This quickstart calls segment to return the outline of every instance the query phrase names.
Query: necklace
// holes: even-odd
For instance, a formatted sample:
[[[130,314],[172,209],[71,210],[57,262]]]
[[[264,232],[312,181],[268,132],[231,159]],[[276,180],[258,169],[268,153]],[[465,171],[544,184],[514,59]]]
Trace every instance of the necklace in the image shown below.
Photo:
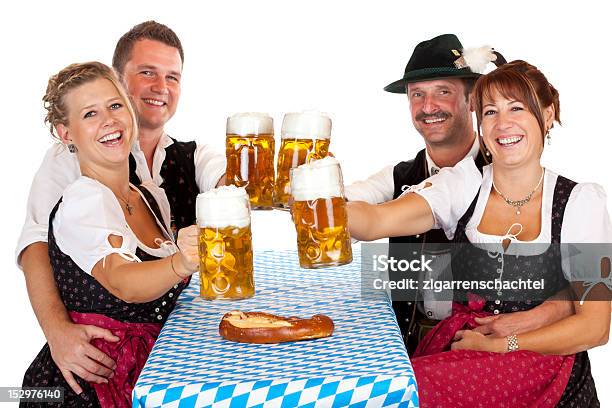
[[[544,174],[544,169],[543,167],[541,176],[537,184],[532,191],[527,194],[524,198],[517,200],[512,200],[507,197],[499,190],[495,184],[493,179],[492,183],[495,190],[504,200],[507,204],[511,206],[516,208],[516,214],[518,215],[522,214],[520,210],[522,206],[526,205],[531,199],[533,195],[539,187],[543,180]]]
[[[129,215],[132,215],[133,213],[134,208],[133,205],[130,204],[130,193],[129,195],[130,190],[128,188],[127,200],[124,198],[118,195],[116,195],[125,205],[125,207]]]

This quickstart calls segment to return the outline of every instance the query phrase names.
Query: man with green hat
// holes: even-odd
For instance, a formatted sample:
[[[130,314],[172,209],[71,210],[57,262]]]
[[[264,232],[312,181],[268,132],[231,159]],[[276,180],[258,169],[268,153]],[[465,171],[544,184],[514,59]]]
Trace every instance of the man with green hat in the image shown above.
[[[385,168],[363,181],[359,181],[346,187],[345,194],[349,201],[365,201],[372,204],[385,202],[399,197],[406,190],[438,172],[440,168],[453,166],[466,157],[472,157],[480,169],[489,162],[488,153],[475,133],[470,106],[470,92],[477,78],[490,62],[500,65],[506,62],[503,57],[488,46],[466,51],[457,37],[452,34],[444,34],[418,44],[415,48],[402,78],[386,86],[383,90],[393,93],[407,94],[413,125],[423,138],[426,146],[412,159]],[[445,301],[417,301],[408,292],[392,291],[393,307],[408,350],[412,352],[421,337],[440,320],[451,314],[451,302],[447,296]],[[548,301],[530,311],[498,315],[477,320],[481,326],[477,330],[485,334],[504,336],[523,332],[547,325],[574,312],[570,302]],[[391,256],[398,258],[406,249],[406,244],[436,243],[438,252],[449,255],[449,241],[442,230],[432,230],[422,235],[389,238]]]

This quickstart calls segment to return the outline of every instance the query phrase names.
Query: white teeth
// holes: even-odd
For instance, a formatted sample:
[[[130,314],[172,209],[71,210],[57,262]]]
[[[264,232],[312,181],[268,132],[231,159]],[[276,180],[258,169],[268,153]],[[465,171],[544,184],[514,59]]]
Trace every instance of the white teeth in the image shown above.
[[[99,142],[103,143],[108,141],[117,139],[121,137],[121,133],[122,132],[119,131],[106,135],[98,140]]]
[[[515,143],[520,141],[524,137],[520,136],[513,136],[515,137],[500,138],[499,137],[498,142],[503,145]]]
[[[151,104],[157,106],[163,106],[165,103],[162,101],[160,101],[152,99],[144,99],[145,102],[149,104]]]
[[[429,124],[434,123],[441,122],[447,119],[441,118],[437,118],[435,119],[424,119],[425,123]]]

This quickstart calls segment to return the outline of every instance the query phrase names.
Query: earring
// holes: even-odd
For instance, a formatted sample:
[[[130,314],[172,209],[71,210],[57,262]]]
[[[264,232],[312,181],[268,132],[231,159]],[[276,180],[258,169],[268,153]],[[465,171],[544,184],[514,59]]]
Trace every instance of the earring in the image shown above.
[[[76,146],[73,144],[71,143],[67,145],[67,147],[70,153],[74,153],[73,154],[77,152],[78,151]]]
[[[551,137],[549,132],[548,130],[546,134],[547,143],[550,147],[551,143]]]
[[[479,131],[480,143],[481,145],[484,150],[486,156],[489,157],[491,156],[491,154],[484,143],[482,139],[482,137]]]

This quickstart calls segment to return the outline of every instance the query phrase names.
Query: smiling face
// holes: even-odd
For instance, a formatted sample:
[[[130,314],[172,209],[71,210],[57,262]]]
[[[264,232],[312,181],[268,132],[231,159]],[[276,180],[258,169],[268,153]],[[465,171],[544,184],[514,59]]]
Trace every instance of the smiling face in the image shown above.
[[[112,82],[104,78],[99,78],[83,84],[69,91],[64,97],[64,102],[67,109],[67,123],[56,125],[57,133],[65,144],[73,143],[77,148],[79,161],[82,169],[116,168],[120,164],[126,165],[130,151],[133,132],[132,116],[125,102]]]
[[[138,117],[140,128],[150,130],[163,130],[164,124],[175,114],[181,90],[180,84],[182,67],[182,61],[178,49],[154,40],[145,39],[136,42],[133,47],[130,56],[121,75],[131,98]]]
[[[415,128],[423,137],[428,145],[453,145],[467,138],[471,138],[473,134],[472,122],[468,99],[465,94],[465,85],[461,79],[442,79],[407,84],[407,93],[409,100],[412,120]]]
[[[535,161],[539,162],[543,149],[543,135],[536,117],[528,108],[525,103],[510,96],[504,96],[498,90],[494,89],[483,96],[481,128],[484,142],[491,154],[495,164],[507,167],[515,167],[531,164]],[[542,109],[543,117],[545,121],[546,129],[551,127],[554,116],[554,110],[552,106]]]

